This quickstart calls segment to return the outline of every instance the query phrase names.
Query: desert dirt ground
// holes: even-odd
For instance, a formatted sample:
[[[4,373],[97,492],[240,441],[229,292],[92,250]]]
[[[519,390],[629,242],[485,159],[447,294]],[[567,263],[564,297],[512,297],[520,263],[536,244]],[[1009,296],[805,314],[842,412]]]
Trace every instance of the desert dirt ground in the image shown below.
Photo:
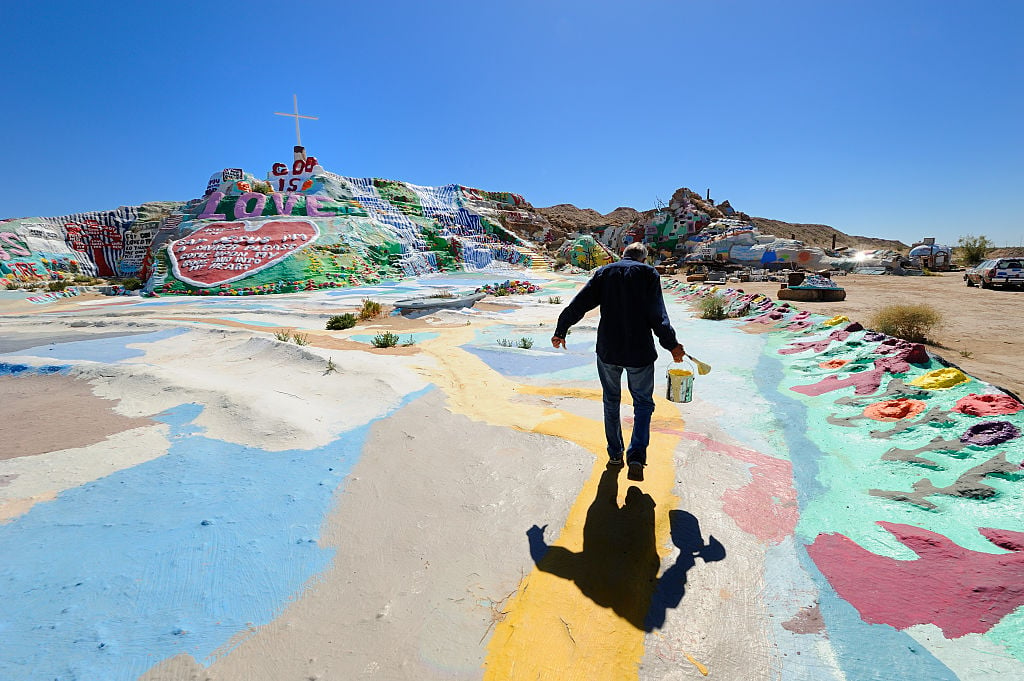
[[[906,277],[863,275],[836,276],[835,281],[847,291],[846,301],[826,303],[789,301],[794,307],[832,316],[844,315],[869,327],[872,316],[887,305],[926,303],[942,312],[943,320],[934,330],[930,342],[926,344],[928,350],[976,377],[1020,396],[1024,394],[1024,290],[999,288],[988,290],[965,286],[961,272],[951,272],[927,277]],[[780,284],[776,282],[745,282],[729,284],[746,292],[760,292],[777,300]]]

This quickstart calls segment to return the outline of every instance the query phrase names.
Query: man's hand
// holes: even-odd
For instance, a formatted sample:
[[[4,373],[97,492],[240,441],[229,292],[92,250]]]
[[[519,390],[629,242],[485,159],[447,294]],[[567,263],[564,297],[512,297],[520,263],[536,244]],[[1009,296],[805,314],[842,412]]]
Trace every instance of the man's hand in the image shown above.
[[[678,363],[682,361],[685,356],[685,352],[683,346],[680,344],[671,350],[672,357],[674,362]]]
[[[566,348],[566,344],[565,339],[557,336],[552,336],[551,340],[552,346],[556,349],[560,347],[564,349]]]

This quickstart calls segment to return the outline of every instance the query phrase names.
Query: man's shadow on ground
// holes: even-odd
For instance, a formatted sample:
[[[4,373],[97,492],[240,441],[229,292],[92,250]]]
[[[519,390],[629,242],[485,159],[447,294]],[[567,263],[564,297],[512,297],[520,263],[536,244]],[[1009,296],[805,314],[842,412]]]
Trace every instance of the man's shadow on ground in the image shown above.
[[[722,560],[726,555],[725,547],[712,536],[704,543],[697,518],[686,511],[674,510],[669,512],[671,539],[681,551],[675,562],[658,578],[660,562],[656,549],[654,499],[635,486],[629,486],[623,507],[617,504],[619,467],[609,467],[601,476],[596,496],[587,513],[582,551],[575,553],[559,546],[547,546],[544,537],[545,527],[532,526],[527,532],[532,558],[540,570],[574,581],[583,594],[600,606],[609,607],[640,630],[652,631],[663,626],[667,610],[678,606],[684,595],[688,572],[700,557],[707,563]]]

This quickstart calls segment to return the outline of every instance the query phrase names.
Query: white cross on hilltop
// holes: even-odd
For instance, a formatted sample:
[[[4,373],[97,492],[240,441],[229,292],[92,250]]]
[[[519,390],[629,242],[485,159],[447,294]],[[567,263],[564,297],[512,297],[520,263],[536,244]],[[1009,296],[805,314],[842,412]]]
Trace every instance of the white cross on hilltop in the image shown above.
[[[297,146],[301,147],[302,145],[300,131],[299,119],[302,118],[314,120],[318,120],[318,117],[300,115],[298,112],[297,99],[297,95],[293,95],[294,109],[294,113],[273,112],[277,115],[286,116],[295,118],[297,142]]]

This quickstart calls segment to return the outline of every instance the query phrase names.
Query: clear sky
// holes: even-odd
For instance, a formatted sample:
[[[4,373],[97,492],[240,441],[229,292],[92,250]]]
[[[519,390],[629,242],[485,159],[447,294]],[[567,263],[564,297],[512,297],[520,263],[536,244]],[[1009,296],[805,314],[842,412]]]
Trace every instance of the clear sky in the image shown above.
[[[202,195],[211,172],[238,166],[262,178],[275,161],[290,162],[295,125],[273,111],[290,111],[296,93],[301,113],[320,117],[301,126],[303,143],[327,169],[343,175],[385,177],[425,185],[453,183],[521,193],[537,207],[567,202],[605,212],[624,205],[646,210],[683,185],[756,216],[828,224],[852,234],[913,240],[932,235],[949,244],[964,234],[984,234],[1000,245],[1024,244],[1024,3],[1019,0],[686,0],[615,2],[604,0],[427,1],[157,2],[0,0],[3,148],[1,217],[56,215],[156,200],[184,200]]]

